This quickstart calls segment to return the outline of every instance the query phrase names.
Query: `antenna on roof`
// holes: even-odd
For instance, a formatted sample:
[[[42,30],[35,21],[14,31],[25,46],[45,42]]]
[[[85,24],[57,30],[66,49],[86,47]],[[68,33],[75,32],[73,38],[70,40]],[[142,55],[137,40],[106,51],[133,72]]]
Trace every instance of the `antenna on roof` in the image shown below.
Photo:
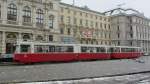
[[[73,0],[73,6],[75,6],[75,0]]]

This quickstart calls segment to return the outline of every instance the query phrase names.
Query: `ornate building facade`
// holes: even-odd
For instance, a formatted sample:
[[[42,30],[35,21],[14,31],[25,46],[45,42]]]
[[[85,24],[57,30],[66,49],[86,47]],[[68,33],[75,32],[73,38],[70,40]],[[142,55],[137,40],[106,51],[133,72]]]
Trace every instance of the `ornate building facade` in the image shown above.
[[[87,7],[79,7],[67,4],[60,2],[60,0],[0,0],[0,54],[11,54],[15,52],[16,48],[18,42],[34,42],[51,43],[55,42],[56,43],[65,43],[88,44],[111,45],[139,46],[142,47],[144,51],[149,52],[150,50],[150,32],[149,19],[143,16],[135,14],[123,14],[121,13],[112,15],[113,12],[114,14],[114,10],[110,11],[111,15],[106,15],[103,13],[91,10]],[[27,49],[28,46],[25,45],[21,47],[24,47]]]
[[[35,41],[42,42],[58,42],[59,32],[58,18],[59,4],[59,0],[0,0],[0,53],[8,53],[6,54],[14,53],[15,51],[16,45],[18,41],[28,41],[37,42]],[[28,46],[23,46],[26,47]]]
[[[131,9],[125,9],[119,8],[117,9],[116,9],[106,12],[106,14],[109,13],[111,17],[111,26],[113,30],[111,34],[113,35],[111,35],[112,41],[112,45],[131,46],[133,46],[142,47],[142,51],[146,52],[144,53],[149,53],[150,51],[150,20],[147,18],[141,13],[135,10]]]
[[[111,33],[110,29],[111,27],[110,22],[110,18],[99,12],[88,9],[90,8],[84,7],[79,7],[63,3],[60,3],[60,14],[59,12],[60,19],[59,23],[60,27],[61,41],[65,43],[70,43],[93,44],[110,45],[111,45],[111,41],[110,34]]]

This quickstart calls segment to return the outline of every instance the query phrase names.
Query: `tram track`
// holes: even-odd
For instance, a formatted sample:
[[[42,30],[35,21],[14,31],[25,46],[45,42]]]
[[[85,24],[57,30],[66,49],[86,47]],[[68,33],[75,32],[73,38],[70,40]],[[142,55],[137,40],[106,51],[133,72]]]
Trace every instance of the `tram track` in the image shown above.
[[[52,80],[45,80],[39,81],[41,80],[35,81],[14,81],[0,82],[0,84],[16,84],[23,83],[27,83],[38,82],[36,83],[41,82],[49,82],[62,81],[75,81],[87,79],[91,79],[90,80],[98,78],[107,78],[118,77],[131,75],[142,74],[149,74],[150,72],[150,71],[142,71],[140,72],[129,73],[121,74],[107,75],[103,76],[91,77],[86,77],[76,78],[66,79],[56,80],[58,79]],[[145,77],[135,80],[131,81],[127,81],[126,83],[123,84],[135,84],[141,81],[145,80],[150,79],[150,76],[146,77]]]
[[[13,62],[0,62],[0,66],[20,66],[23,65],[21,66],[26,65],[36,65],[49,64],[60,64],[71,63],[84,62],[82,63],[87,62],[92,62],[105,61],[116,61],[129,60],[139,63],[146,63],[139,58],[135,58],[137,59],[116,59],[102,60],[93,60],[79,61],[65,62],[45,62],[37,63],[23,64],[15,62],[11,61]]]
[[[30,82],[67,81],[69,80],[95,79],[95,78],[105,78],[105,77],[117,77],[117,76],[125,76],[125,75],[135,75],[135,74],[150,74],[150,69],[141,69],[139,68],[141,70],[135,69],[134,68],[129,70],[125,71],[123,69],[120,69],[118,68],[118,69],[114,69],[112,68],[111,73],[110,70],[107,70],[107,71],[103,71],[104,70],[104,68],[106,69],[108,69],[108,67],[103,67],[103,70],[100,71],[100,72],[98,72],[99,74],[98,75],[91,74],[91,75],[86,75],[86,73],[88,74],[88,73],[95,73],[91,70],[88,71],[88,70],[85,73],[83,72],[84,71],[86,70],[86,68],[81,71],[84,74],[80,76],[74,76],[72,75],[71,77],[70,75],[67,75],[68,77],[66,77],[66,75],[61,74],[62,72],[64,72],[64,73],[69,73],[69,74],[72,74],[70,72],[75,72],[75,74],[74,75],[80,75],[78,74],[77,70],[80,70],[78,68],[81,68],[82,66],[87,66],[87,65],[90,65],[89,68],[91,68],[94,69],[94,71],[98,71],[98,68],[95,67],[91,67],[93,64],[94,66],[99,66],[99,67],[102,67],[102,66],[99,65],[99,64],[102,64],[102,65],[107,63],[109,67],[111,68],[110,66],[112,66],[112,65],[117,65],[117,64],[120,64],[121,65],[121,64],[125,64],[125,65],[127,64],[128,65],[130,66],[130,62],[132,65],[135,64],[136,67],[138,65],[141,66],[141,65],[147,65],[148,63],[146,60],[145,64],[141,64],[142,63],[136,60],[133,60],[131,59],[131,60],[118,60],[118,61],[116,60],[113,61],[111,60],[111,61],[109,60],[111,62],[105,62],[105,60],[103,62],[102,61],[101,62],[99,60],[96,63],[95,61],[91,61],[89,62],[89,61],[84,61],[84,62],[74,62],[73,63],[72,62],[71,63],[69,62],[69,63],[45,63],[44,64],[43,63],[42,64],[40,63],[40,64],[22,65],[22,64],[20,64],[19,65],[14,63],[6,63],[3,66],[6,66],[6,67],[1,67],[1,71],[7,74],[6,75],[8,74],[7,71],[9,72],[10,71],[11,71],[10,74],[13,74],[13,76],[16,76],[17,78],[14,79],[14,78],[12,78],[8,76],[8,77],[6,76],[6,77],[1,77],[2,79],[4,78],[6,81],[4,81],[2,82],[2,81],[0,81],[0,84],[2,83],[4,83],[4,84],[9,84],[10,83],[10,84],[13,84],[13,83],[16,84],[16,83],[20,83],[21,82],[21,83],[30,83]],[[28,72],[27,74],[32,77],[35,77],[29,74],[29,73],[34,73],[34,75],[36,75],[35,73],[41,72],[41,71],[46,71],[47,74],[51,74],[51,75],[46,75],[46,76],[43,75],[43,76],[40,76],[40,78],[34,78],[30,80],[30,79],[27,78],[27,79],[25,78],[25,80],[24,79],[22,80],[22,78],[25,74],[22,74],[22,73],[25,73]],[[73,67],[71,67],[73,65],[77,67],[77,69],[72,69]],[[37,70],[38,68],[44,68],[43,70]],[[61,68],[62,70],[66,70],[69,71],[69,72],[61,71]],[[13,73],[17,73],[18,74],[18,73],[23,76],[20,76]],[[55,76],[52,72],[54,72],[57,73]],[[57,78],[57,74],[58,76],[61,74],[61,77],[59,77]],[[138,82],[138,80],[133,81],[133,82]],[[39,73],[39,74],[45,74],[45,73]],[[51,72],[46,70],[51,70]],[[103,73],[100,73],[101,71],[103,71]],[[69,68],[66,67],[69,65]],[[104,73],[104,72],[108,72],[108,74],[107,73]],[[47,67],[51,67],[51,68],[47,68]],[[116,70],[120,72],[116,72]],[[57,70],[55,71],[54,68]],[[127,61],[129,64],[127,64]],[[141,80],[144,80],[144,79],[141,79]],[[129,81],[129,82],[132,82],[132,81]],[[61,67],[62,65],[63,67]],[[65,66],[66,68],[64,68]],[[11,69],[13,69],[13,71]],[[97,70],[95,70],[96,68]],[[7,71],[5,71],[6,69]],[[3,73],[1,75],[3,75]],[[13,80],[12,82],[11,80]],[[114,63],[114,64],[111,64]],[[97,65],[94,64],[97,64]],[[10,70],[7,69],[10,69]],[[6,79],[9,78],[9,79]]]

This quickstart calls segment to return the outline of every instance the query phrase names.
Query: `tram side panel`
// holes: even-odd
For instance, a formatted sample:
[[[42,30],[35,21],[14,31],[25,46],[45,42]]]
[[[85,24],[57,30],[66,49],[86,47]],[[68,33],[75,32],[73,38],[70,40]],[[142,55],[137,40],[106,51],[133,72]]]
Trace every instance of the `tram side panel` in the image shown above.
[[[137,48],[130,48],[126,47],[126,48],[117,47],[113,47],[113,49],[111,50],[113,50],[111,54],[111,57],[114,59],[128,59],[137,58],[141,56],[142,56],[140,51],[137,50]]]
[[[50,48],[48,51],[50,52],[41,52],[43,51],[42,48],[36,47],[38,50],[35,51],[37,52],[29,53],[23,53],[15,54],[14,57],[14,61],[15,61],[19,62],[18,61],[22,63],[29,63],[44,62],[63,62],[76,61],[77,59],[78,54],[76,53],[74,53],[74,47],[72,46],[65,46],[65,48],[61,46],[55,46],[55,48]],[[40,50],[41,51],[39,52],[39,49]]]
[[[24,63],[32,63],[47,62],[67,62],[76,61],[77,60],[76,53],[38,53],[30,54],[32,53],[28,54],[15,54],[14,60],[17,62]]]
[[[89,46],[85,47],[87,46],[81,46],[80,49],[81,52],[79,53],[78,60],[101,60],[110,59],[110,55],[108,52],[107,54],[106,47],[90,47],[92,46],[88,47]]]

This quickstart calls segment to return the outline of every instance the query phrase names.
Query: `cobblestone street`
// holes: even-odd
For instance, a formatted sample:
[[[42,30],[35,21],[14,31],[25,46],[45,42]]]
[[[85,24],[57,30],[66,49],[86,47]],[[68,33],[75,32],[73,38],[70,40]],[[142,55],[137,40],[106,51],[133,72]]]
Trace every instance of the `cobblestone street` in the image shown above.
[[[119,74],[123,74],[134,73],[144,71],[150,71],[150,66],[149,68],[150,62],[148,61],[150,58],[150,57],[142,57],[142,58],[135,60],[128,59],[126,60],[114,60],[100,61],[82,62],[66,63],[54,64],[48,63],[50,64],[38,64],[32,65],[14,66],[0,66],[0,81],[3,82],[25,82],[38,81],[42,81],[59,80],[70,79],[87,78],[94,77],[98,78],[100,77],[112,75]]]

